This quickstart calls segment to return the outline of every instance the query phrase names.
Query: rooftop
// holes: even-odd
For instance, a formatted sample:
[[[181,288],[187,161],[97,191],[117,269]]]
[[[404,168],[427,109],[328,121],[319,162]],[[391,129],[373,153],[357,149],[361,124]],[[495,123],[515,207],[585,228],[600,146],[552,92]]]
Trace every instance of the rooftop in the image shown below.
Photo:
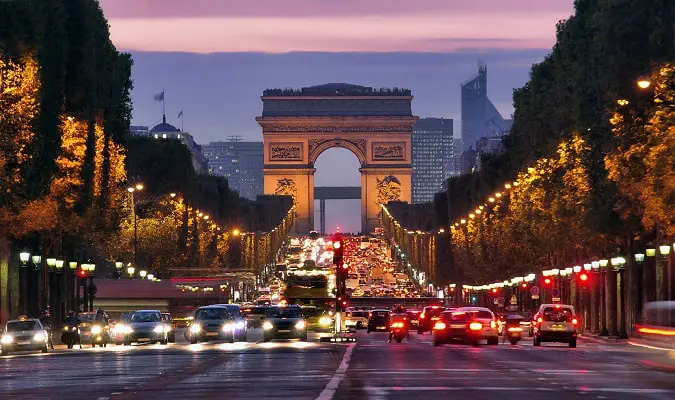
[[[291,97],[296,96],[411,96],[411,91],[408,89],[396,88],[385,88],[375,89],[371,87],[357,85],[345,83],[329,83],[327,84],[305,87],[298,89],[287,88],[283,89],[265,89],[262,96],[287,96]]]

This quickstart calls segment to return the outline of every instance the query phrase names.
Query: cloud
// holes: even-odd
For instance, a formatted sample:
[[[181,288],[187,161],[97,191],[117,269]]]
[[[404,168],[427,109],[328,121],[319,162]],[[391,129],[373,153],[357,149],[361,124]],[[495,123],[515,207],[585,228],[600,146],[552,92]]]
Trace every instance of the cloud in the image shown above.
[[[120,50],[160,51],[177,51],[201,53],[222,52],[242,52],[247,51],[277,53],[300,51],[339,52],[343,51],[386,52],[414,51],[421,52],[448,52],[468,47],[518,49],[550,48],[554,41],[555,33],[554,25],[559,19],[558,15],[533,13],[518,15],[481,14],[472,12],[459,15],[418,14],[414,15],[303,18],[255,17],[163,18],[142,19],[138,18],[110,19],[112,40]]]

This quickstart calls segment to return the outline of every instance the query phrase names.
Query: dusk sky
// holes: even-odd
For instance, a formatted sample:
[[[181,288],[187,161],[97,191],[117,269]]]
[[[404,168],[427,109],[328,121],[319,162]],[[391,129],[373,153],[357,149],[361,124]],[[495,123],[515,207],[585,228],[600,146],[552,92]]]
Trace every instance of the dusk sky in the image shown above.
[[[109,23],[113,41],[119,50],[131,52],[134,58],[133,125],[153,125],[161,120],[161,104],[153,101],[153,95],[166,89],[167,120],[180,128],[177,112],[184,110],[184,128],[200,143],[224,139],[232,135],[241,135],[247,140],[262,140],[261,132],[253,118],[261,113],[260,95],[266,87],[299,87],[332,82],[345,82],[376,87],[405,87],[413,90],[415,115],[454,118],[455,136],[460,132],[460,84],[475,75],[479,60],[488,63],[488,94],[505,118],[512,114],[511,91],[527,82],[530,64],[541,61],[555,43],[555,23],[573,14],[573,0],[339,0],[99,0]],[[348,151],[337,149],[324,153],[317,163],[316,185],[359,185],[358,162]],[[358,211],[347,216],[331,204],[327,218],[329,227],[341,222],[344,230],[358,230],[360,218]],[[338,165],[350,171],[339,177],[328,177],[329,168]]]

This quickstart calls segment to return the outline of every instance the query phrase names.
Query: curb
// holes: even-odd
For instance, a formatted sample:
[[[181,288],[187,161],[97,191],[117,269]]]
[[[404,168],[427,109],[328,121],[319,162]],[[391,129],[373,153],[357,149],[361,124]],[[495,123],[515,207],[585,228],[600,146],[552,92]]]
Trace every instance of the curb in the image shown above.
[[[615,337],[604,337],[592,335],[580,335],[579,337],[587,341],[596,343],[609,344],[626,344],[628,339],[622,339]]]

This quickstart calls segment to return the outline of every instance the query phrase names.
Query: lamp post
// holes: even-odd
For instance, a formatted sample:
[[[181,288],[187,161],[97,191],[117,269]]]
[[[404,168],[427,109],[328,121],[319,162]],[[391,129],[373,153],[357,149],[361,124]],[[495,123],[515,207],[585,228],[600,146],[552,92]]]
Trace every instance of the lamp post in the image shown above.
[[[615,300],[613,303],[613,309],[619,312],[612,327],[613,331],[617,333],[619,337],[623,338],[627,337],[627,330],[625,329],[626,321],[625,282],[625,271],[626,259],[622,256],[611,258],[611,263],[614,271],[616,272],[617,280],[615,287],[618,293],[614,296]]]
[[[609,259],[599,259],[599,265],[601,273],[600,298],[600,335],[604,336],[608,336],[607,321],[607,312],[608,308],[607,301],[607,268],[609,263]]]
[[[116,274],[116,278],[119,279],[121,278],[122,273],[122,269],[124,266],[123,262],[119,261],[117,261],[116,263],[115,261]]]
[[[135,192],[144,190],[144,185],[141,183],[136,183],[136,184],[128,187],[127,190],[130,194],[131,207],[132,211],[134,230],[134,249],[133,253],[134,265],[138,265],[137,254],[138,245],[137,228],[137,217],[135,199]]]
[[[96,296],[97,289],[94,283],[94,277],[96,265],[93,263],[91,263],[88,270],[89,274],[89,284],[87,289],[89,298],[89,311],[94,311],[94,300]]]
[[[127,274],[128,274],[130,279],[132,279],[134,275],[135,271],[135,268],[133,266],[129,265],[127,268]]]
[[[69,310],[75,310],[77,305],[76,290],[78,289],[77,282],[77,269],[78,263],[75,261],[71,261],[68,263],[69,269],[68,275],[66,281],[66,292],[69,293]]]

